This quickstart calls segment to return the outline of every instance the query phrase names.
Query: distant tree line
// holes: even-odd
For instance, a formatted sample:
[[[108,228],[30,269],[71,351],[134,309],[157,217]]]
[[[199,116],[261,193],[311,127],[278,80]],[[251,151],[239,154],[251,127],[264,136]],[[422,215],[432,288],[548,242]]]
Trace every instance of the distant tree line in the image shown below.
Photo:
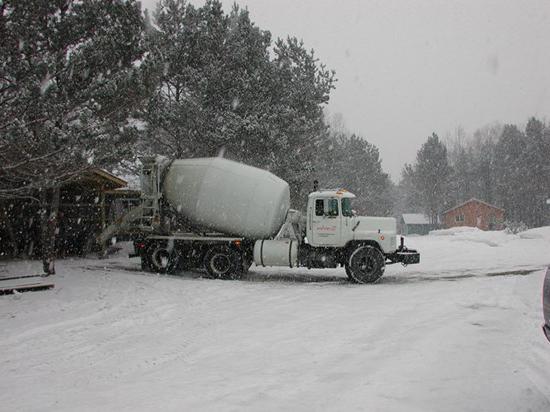
[[[529,227],[535,227],[549,224],[550,208],[545,202],[550,196],[550,125],[533,117],[528,120],[524,129],[512,124],[488,126],[478,130],[468,139],[462,128],[458,128],[455,135],[443,141],[435,134],[429,137],[417,153],[416,162],[403,168],[401,179],[398,189],[399,197],[398,208],[402,210],[425,212],[433,221],[445,210],[473,197],[496,205],[505,209],[507,222],[511,226],[525,225]]]

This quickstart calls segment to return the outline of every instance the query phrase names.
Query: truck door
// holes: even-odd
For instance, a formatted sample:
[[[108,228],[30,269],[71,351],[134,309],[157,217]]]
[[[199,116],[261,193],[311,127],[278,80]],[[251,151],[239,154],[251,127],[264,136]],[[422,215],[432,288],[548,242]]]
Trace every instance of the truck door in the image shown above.
[[[336,198],[319,198],[315,200],[314,209],[311,218],[311,232],[312,238],[310,242],[313,246],[340,246],[341,228],[341,216],[339,204],[339,200]]]

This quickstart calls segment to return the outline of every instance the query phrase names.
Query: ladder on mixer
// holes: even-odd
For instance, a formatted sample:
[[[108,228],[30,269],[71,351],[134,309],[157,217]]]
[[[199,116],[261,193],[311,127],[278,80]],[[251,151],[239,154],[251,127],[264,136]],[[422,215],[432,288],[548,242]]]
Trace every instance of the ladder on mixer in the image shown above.
[[[139,224],[143,229],[152,230],[156,223],[155,219],[158,219],[160,215],[159,206],[159,200],[161,196],[160,187],[160,177],[159,166],[154,160],[154,158],[143,158],[142,179],[142,200],[141,207],[142,211],[139,220]]]
[[[139,225],[145,228],[150,228],[152,229],[155,223],[155,219],[159,217],[159,211],[158,198],[154,196],[142,196],[142,203],[141,207],[142,211],[141,215],[139,219]]]

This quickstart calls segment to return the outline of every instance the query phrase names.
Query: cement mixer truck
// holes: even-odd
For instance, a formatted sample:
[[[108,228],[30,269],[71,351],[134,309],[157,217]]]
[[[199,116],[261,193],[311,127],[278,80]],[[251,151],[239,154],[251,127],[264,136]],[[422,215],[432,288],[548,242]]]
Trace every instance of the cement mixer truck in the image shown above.
[[[373,283],[383,275],[386,264],[396,263],[409,264],[419,263],[419,253],[404,246],[402,237],[398,245],[396,237],[396,222],[394,218],[357,216],[352,208],[355,195],[343,189],[316,190],[309,194],[305,214],[290,208],[290,193],[288,183],[267,171],[222,158],[203,158],[168,160],[162,157],[142,158],[143,167],[141,177],[142,195],[141,204],[103,232],[98,241],[105,242],[119,231],[131,233],[134,240],[135,256],[140,256],[143,270],[164,273],[173,273],[181,270],[204,269],[209,277],[227,279],[241,276],[254,263],[259,266],[322,268],[344,267],[350,281],[358,283]]]

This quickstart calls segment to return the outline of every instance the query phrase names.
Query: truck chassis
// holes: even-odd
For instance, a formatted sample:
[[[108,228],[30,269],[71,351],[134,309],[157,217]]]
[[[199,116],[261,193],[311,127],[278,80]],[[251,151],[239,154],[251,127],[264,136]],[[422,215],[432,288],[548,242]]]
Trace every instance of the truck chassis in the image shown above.
[[[175,233],[170,235],[151,234],[145,237],[140,236],[134,240],[134,253],[129,257],[140,257],[142,269],[149,272],[173,274],[183,270],[204,269],[209,278],[226,279],[235,279],[247,273],[253,261],[253,250],[255,241],[240,237],[232,237],[213,233],[201,235],[193,233]],[[405,248],[401,237],[401,244],[395,253],[384,255],[376,242],[351,242],[346,248],[320,248],[302,244],[299,249],[297,266],[310,268],[335,268],[339,266],[345,267],[348,278],[355,283],[373,283],[381,277],[386,265],[395,263],[412,264],[420,262],[418,251]],[[289,255],[289,269],[294,266]],[[357,272],[362,272],[363,276],[358,277]]]

